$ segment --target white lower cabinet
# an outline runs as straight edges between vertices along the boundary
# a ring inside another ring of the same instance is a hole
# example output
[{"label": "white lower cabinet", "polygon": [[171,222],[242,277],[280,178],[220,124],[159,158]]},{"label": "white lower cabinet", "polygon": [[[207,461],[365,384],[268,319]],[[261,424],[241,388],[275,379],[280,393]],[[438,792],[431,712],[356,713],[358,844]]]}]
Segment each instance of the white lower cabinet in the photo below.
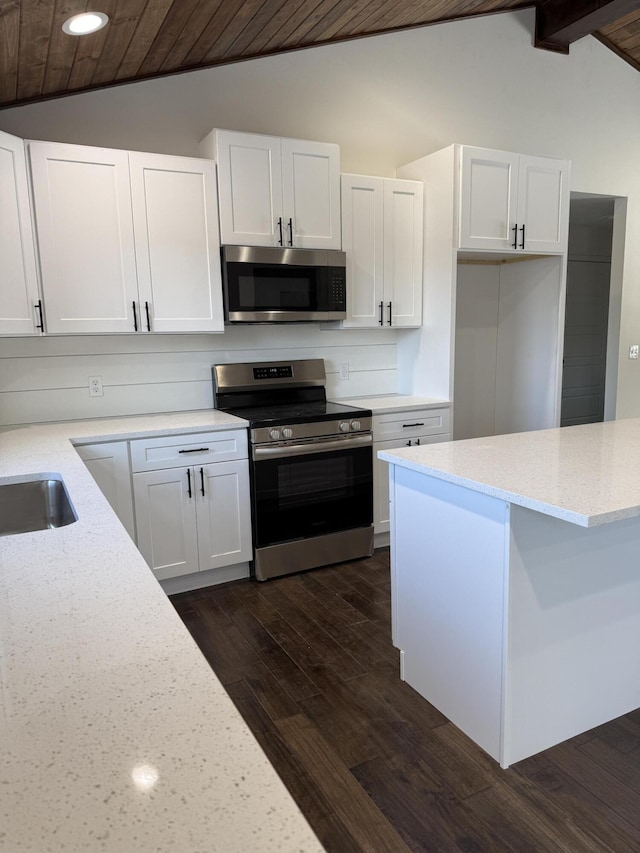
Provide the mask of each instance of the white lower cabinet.
[{"label": "white lower cabinet", "polygon": [[132,539],[136,540],[128,445],[126,441],[93,444],[76,447],[76,451],[83,461],[99,487]]},{"label": "white lower cabinet", "polygon": [[[235,431],[142,439],[131,442],[133,486],[139,549],[159,581],[193,573],[213,570],[247,562],[252,559],[249,480],[246,431]],[[153,469],[154,461],[163,467]],[[188,459],[197,464],[185,464]]]},{"label": "white lower cabinet", "polygon": [[374,488],[374,534],[388,533],[390,528],[389,493],[389,481],[388,464],[377,457],[378,451],[410,446],[442,442],[451,440],[450,411],[447,407],[421,410],[395,411],[373,417],[373,444],[374,466],[373,474]]}]

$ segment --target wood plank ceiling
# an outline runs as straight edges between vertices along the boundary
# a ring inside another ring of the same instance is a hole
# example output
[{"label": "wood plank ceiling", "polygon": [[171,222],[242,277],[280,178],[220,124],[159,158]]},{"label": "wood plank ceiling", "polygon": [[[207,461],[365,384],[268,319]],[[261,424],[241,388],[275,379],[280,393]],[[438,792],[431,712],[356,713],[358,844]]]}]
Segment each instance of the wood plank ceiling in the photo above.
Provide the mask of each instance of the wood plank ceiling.
[{"label": "wood plank ceiling", "polygon": [[[537,6],[538,45],[567,52],[570,42],[590,32],[640,71],[640,0],[428,0],[0,0],[0,108],[118,84],[333,42],[473,16]],[[92,35],[77,37],[64,34],[60,26],[68,17],[88,9],[105,12],[111,20],[105,28]]]}]

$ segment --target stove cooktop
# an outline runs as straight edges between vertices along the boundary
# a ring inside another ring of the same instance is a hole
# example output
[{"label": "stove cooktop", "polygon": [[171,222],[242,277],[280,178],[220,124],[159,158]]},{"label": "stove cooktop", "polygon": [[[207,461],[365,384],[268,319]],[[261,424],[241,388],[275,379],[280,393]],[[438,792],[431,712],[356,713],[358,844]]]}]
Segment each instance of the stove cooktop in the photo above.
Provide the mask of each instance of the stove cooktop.
[{"label": "stove cooktop", "polygon": [[242,407],[224,409],[231,414],[249,421],[251,427],[256,428],[283,425],[318,422],[355,418],[371,417],[371,410],[325,401],[315,401],[284,404]]}]

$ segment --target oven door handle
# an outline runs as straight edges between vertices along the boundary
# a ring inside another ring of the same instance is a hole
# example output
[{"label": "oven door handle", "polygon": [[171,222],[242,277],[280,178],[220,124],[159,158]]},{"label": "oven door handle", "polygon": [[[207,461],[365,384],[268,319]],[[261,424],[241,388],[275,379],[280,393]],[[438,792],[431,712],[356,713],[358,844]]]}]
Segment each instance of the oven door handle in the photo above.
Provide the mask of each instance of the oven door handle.
[{"label": "oven door handle", "polygon": [[351,437],[332,440],[323,440],[316,442],[303,443],[290,445],[268,446],[253,446],[252,451],[252,458],[256,460],[272,458],[283,458],[291,456],[317,454],[337,450],[346,450],[361,446],[372,445],[372,434],[359,434]]}]

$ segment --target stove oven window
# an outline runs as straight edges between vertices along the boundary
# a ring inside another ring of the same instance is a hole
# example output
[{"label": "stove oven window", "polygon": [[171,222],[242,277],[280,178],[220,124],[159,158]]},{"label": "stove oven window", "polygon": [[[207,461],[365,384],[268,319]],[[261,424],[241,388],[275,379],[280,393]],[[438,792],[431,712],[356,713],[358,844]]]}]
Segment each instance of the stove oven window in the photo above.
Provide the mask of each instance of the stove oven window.
[{"label": "stove oven window", "polygon": [[308,455],[261,460],[254,465],[255,538],[257,547],[369,525],[372,521],[372,449],[368,446]]}]

